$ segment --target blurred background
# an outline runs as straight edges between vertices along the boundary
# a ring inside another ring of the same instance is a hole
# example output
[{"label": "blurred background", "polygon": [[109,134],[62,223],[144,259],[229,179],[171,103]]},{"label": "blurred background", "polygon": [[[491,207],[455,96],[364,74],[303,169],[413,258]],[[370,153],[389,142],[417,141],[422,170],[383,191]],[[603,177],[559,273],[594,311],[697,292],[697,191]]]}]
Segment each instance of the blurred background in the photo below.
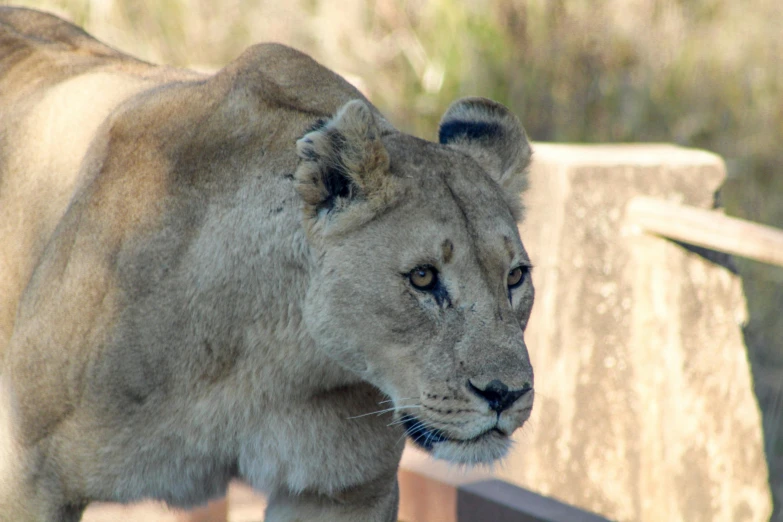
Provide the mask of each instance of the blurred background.
[{"label": "blurred background", "polygon": [[[451,101],[464,95],[485,95],[506,104],[519,116],[533,140],[565,142],[668,142],[715,151],[725,159],[729,174],[715,201],[733,215],[783,228],[783,29],[783,3],[779,0],[485,0],[292,0],[285,2],[266,0],[23,0],[12,3],[44,9],[69,18],[106,43],[148,61],[210,70],[220,68],[253,43],[278,40],[305,51],[358,85],[399,128],[433,140],[440,116]],[[765,445],[772,477],[783,477],[783,269],[736,258],[747,299],[749,317],[744,332],[765,431]]]}]

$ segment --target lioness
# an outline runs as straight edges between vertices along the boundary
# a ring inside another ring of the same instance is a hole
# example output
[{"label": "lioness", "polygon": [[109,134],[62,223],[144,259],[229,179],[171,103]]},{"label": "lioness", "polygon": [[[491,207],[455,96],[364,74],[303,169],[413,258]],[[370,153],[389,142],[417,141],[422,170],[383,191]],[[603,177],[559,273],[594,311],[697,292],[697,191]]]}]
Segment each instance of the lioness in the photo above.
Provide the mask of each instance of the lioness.
[{"label": "lioness", "polygon": [[187,508],[224,494],[230,479],[239,477],[270,496],[266,521],[393,521],[397,510],[396,472],[406,436],[435,457],[462,464],[489,463],[507,453],[510,435],[529,418],[533,402],[533,373],[523,337],[533,301],[529,259],[518,236],[519,198],[531,152],[521,125],[505,107],[486,99],[468,98],[455,102],[442,117],[437,144],[400,133],[352,86],[302,53],[281,45],[257,45],[213,76],[142,63],[101,44],[76,27],[53,16],[28,10],[0,8],[0,355],[0,518],[5,521],[77,521],[90,500],[129,502],[149,497]]}]

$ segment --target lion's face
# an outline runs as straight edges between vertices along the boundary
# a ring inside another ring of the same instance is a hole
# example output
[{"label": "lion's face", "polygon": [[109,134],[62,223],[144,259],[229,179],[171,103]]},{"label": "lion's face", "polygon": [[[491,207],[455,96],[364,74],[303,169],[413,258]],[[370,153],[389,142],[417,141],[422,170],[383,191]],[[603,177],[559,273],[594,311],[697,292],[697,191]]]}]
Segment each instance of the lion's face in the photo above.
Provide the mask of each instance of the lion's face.
[{"label": "lion's face", "polygon": [[[342,175],[345,179],[324,188],[317,202],[303,186],[310,234],[316,235],[322,270],[308,293],[305,315],[308,328],[320,348],[387,394],[395,409],[395,418],[414,442],[437,457],[460,463],[490,462],[502,457],[510,445],[509,435],[529,418],[533,402],[533,372],[522,335],[533,304],[530,262],[518,234],[508,189],[464,145],[476,123],[465,122],[465,108],[458,105],[443,118],[441,141],[456,110],[468,130],[459,135],[455,146],[436,145],[396,133],[380,136],[369,111],[356,105],[338,115],[334,121],[300,139],[300,153],[305,160],[296,176],[301,183],[319,176]],[[529,155],[526,142],[518,141],[514,177],[526,166]],[[472,100],[463,103],[485,115],[499,107]],[[363,118],[370,119],[358,135],[369,135],[365,140],[356,140],[350,127]],[[505,113],[493,132],[509,132],[500,126],[517,122]],[[369,165],[353,157],[339,157],[347,151],[369,157]]]}]

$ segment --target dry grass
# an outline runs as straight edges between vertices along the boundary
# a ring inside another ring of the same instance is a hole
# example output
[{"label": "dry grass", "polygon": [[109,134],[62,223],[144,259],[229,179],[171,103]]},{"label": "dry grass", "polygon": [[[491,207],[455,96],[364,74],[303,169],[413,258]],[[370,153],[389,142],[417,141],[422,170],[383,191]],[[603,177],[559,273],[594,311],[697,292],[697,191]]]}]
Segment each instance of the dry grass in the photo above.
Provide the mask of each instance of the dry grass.
[{"label": "dry grass", "polygon": [[[430,0],[425,2],[397,0],[303,0],[288,2],[264,0],[22,0],[17,3],[63,13],[109,44],[151,61],[214,68],[225,64],[254,42],[278,40],[303,49],[331,67],[358,80],[373,99],[405,129],[431,136],[446,105],[460,95],[479,94],[499,99],[519,113],[534,139],[561,141],[668,141],[710,149],[728,158],[733,176],[753,179],[764,191],[783,191],[783,176],[773,176],[781,161],[777,146],[783,136],[783,69],[778,64],[783,52],[783,4],[776,0],[756,0],[751,4],[726,0]],[[783,224],[783,205],[771,204],[753,194],[729,198],[755,219]]]}]

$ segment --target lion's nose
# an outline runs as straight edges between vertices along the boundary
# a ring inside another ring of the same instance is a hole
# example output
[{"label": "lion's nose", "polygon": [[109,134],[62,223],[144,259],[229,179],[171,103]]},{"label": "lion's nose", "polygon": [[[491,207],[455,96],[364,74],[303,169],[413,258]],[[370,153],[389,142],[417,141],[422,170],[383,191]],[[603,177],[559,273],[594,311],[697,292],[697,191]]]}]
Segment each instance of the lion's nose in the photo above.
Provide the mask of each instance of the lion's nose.
[{"label": "lion's nose", "polygon": [[508,386],[499,380],[495,379],[487,384],[483,389],[474,385],[469,379],[468,382],[468,388],[474,393],[487,401],[491,409],[499,413],[509,408],[515,402],[524,395],[532,390],[532,386],[527,382],[521,389],[513,390],[509,390]]}]

